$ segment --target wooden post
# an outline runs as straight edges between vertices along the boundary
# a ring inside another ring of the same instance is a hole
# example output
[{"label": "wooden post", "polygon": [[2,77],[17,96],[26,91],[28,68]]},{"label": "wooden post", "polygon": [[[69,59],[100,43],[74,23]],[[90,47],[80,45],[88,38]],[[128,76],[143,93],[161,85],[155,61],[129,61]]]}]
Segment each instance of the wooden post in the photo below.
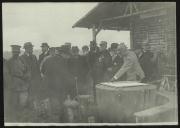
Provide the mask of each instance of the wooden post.
[{"label": "wooden post", "polygon": [[95,26],[96,25],[93,25],[92,30],[93,42],[94,40],[96,43],[96,38],[98,33],[100,32],[101,28],[101,27],[100,25],[97,29]]},{"label": "wooden post", "polygon": [[97,42],[96,41],[96,30],[95,25],[93,25],[92,30],[93,41]]},{"label": "wooden post", "polygon": [[132,22],[130,22],[130,49],[132,49],[134,45],[133,42],[133,38],[134,40],[133,35],[134,34],[133,31],[134,31]]}]

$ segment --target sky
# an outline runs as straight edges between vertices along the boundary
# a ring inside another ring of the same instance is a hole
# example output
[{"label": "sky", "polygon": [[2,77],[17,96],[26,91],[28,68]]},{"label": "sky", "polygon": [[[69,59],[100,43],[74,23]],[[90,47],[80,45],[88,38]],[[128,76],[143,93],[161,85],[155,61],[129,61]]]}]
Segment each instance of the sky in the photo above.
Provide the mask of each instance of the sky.
[{"label": "sky", "polygon": [[[24,43],[29,41],[33,43],[35,49],[40,49],[41,43],[46,42],[51,46],[59,46],[67,42],[71,42],[74,46],[76,45],[80,47],[84,45],[89,45],[89,43],[92,39],[92,30],[85,28],[72,28],[73,24],[74,24],[81,18],[85,15],[99,3],[94,2],[86,3],[88,2],[81,3],[77,2],[71,3],[55,3],[46,2],[42,3],[2,3],[3,37],[3,51],[8,51],[11,49],[10,45],[17,44],[23,46]],[[130,39],[128,31],[117,31],[101,30],[97,37],[97,43],[103,40],[108,42],[108,45],[113,42],[125,42],[129,48]]]}]

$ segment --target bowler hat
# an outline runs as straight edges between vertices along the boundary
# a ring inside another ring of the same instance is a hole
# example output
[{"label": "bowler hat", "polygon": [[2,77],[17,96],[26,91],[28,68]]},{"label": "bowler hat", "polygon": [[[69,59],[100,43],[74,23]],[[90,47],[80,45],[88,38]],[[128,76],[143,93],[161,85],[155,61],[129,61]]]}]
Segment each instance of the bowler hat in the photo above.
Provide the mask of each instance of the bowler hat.
[{"label": "bowler hat", "polygon": [[23,49],[24,48],[33,47],[33,46],[31,42],[28,42],[24,43]]},{"label": "bowler hat", "polygon": [[49,45],[45,42],[46,43],[42,43],[41,47],[48,47],[49,49]]},{"label": "bowler hat", "polygon": [[20,52],[20,50],[21,46],[17,45],[11,45],[12,51],[15,52]]}]

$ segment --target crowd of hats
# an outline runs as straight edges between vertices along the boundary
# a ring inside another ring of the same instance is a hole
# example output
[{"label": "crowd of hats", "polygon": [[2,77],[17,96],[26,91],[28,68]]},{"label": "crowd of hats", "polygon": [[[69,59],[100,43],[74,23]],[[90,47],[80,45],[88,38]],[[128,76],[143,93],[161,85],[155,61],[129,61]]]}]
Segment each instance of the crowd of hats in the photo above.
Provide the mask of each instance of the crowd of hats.
[{"label": "crowd of hats", "polygon": [[[71,48],[71,43],[69,42],[64,43],[66,44],[59,46],[61,47],[51,47],[48,45],[49,44],[45,42],[41,44],[41,47],[47,47],[51,50],[57,50],[59,52],[68,52],[69,48],[69,45]],[[19,45],[11,45],[12,49],[12,52],[20,52],[21,46]],[[23,47],[24,49],[32,47],[34,47],[31,42],[27,42],[25,43],[24,43]],[[112,43],[110,47],[111,50],[118,48],[118,43]],[[135,46],[134,44],[134,49],[142,49],[142,44],[136,44]],[[72,46],[72,51],[77,52],[79,51],[79,48],[76,46]],[[101,41],[100,44],[100,46],[107,45],[107,42],[105,41]],[[127,47],[123,41],[121,44],[120,42],[120,47],[127,48]],[[96,42],[94,41],[90,41],[90,45],[92,46],[96,45]],[[85,49],[89,49],[90,48],[86,45],[81,48]],[[151,46],[147,43],[143,45],[147,46],[145,47],[149,47]]]},{"label": "crowd of hats", "polygon": [[[51,50],[58,50],[60,52],[67,52],[68,51],[68,47],[70,46],[67,46],[72,44],[68,42],[69,43],[66,43],[63,45],[59,47],[51,47],[48,45],[49,44],[45,42],[41,44],[41,47],[47,47]],[[13,52],[20,52],[21,46],[19,45],[11,45],[12,51]],[[25,44],[24,42],[23,48],[25,49],[34,47],[34,45],[30,42],[26,42]],[[72,48],[74,49],[78,49],[78,47],[74,47],[76,48]]]}]

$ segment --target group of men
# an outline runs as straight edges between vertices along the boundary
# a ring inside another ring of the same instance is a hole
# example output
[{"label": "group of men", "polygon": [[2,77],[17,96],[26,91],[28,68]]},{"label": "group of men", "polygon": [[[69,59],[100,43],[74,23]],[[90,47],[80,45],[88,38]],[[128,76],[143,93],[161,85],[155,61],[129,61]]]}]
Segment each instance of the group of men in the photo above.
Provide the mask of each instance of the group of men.
[{"label": "group of men", "polygon": [[82,54],[77,46],[71,46],[71,43],[66,43],[59,47],[51,47],[46,43],[42,43],[42,54],[39,55],[39,59],[38,60],[34,54],[33,56],[33,46],[31,42],[25,43],[23,47],[25,51],[20,57],[20,51],[21,46],[16,45],[12,45],[12,57],[8,60],[4,60],[4,83],[7,89],[12,95],[11,96],[17,100],[12,100],[9,102],[14,102],[15,108],[19,108],[21,109],[27,106],[30,101],[33,100],[34,96],[39,95],[38,89],[42,84],[46,84],[47,89],[49,93],[48,96],[51,99],[56,99],[59,103],[60,107],[62,105],[64,100],[68,97],[72,99],[81,94],[87,94],[88,79],[92,78],[93,82],[92,88],[95,102],[96,102],[96,85],[101,82],[114,81],[120,80],[127,81],[140,81],[147,82],[152,80],[153,71],[152,67],[155,63],[157,58],[149,49],[149,45],[146,45],[144,49],[140,45],[136,45],[135,50],[128,50],[124,43],[112,43],[109,49],[107,49],[107,41],[100,41],[99,47],[95,41],[91,41],[89,46],[86,45],[82,47]]}]

